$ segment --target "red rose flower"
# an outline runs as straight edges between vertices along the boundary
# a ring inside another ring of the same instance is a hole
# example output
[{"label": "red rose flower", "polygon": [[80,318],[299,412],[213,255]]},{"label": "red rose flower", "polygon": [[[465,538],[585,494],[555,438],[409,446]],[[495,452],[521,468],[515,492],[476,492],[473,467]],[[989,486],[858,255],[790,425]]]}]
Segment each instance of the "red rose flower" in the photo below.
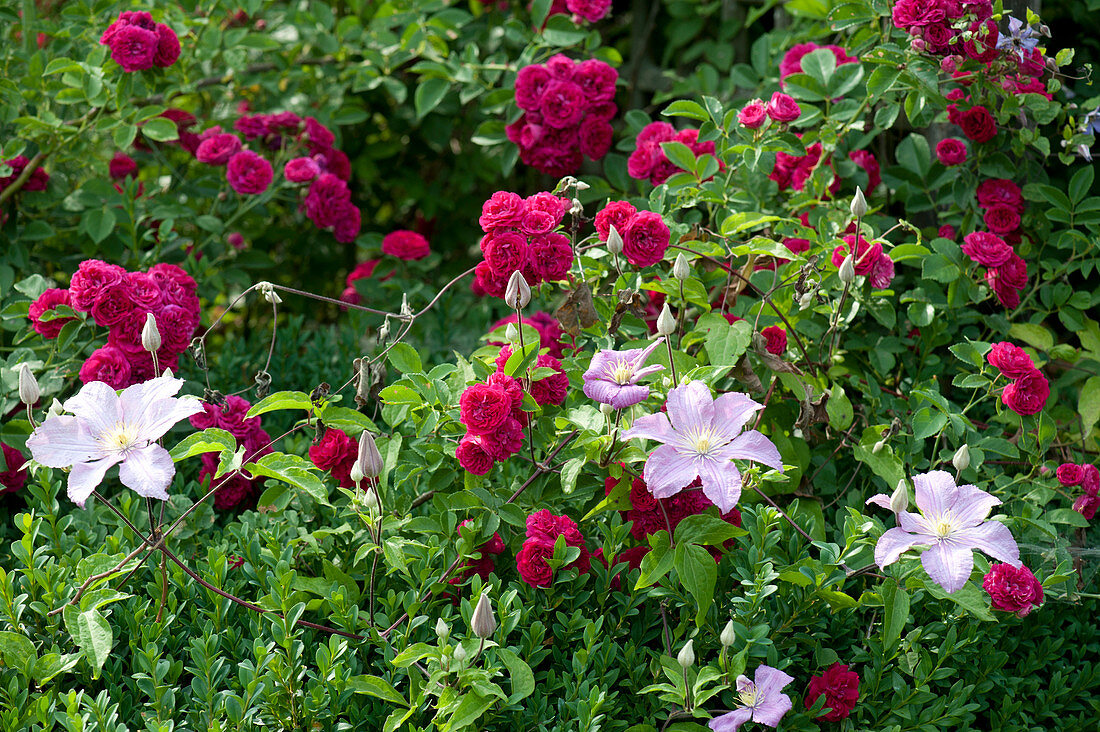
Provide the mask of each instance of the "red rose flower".
[{"label": "red rose flower", "polygon": [[806,709],[811,708],[822,694],[826,696],[825,706],[831,710],[820,717],[824,720],[834,722],[847,718],[858,700],[859,694],[859,675],[849,670],[849,666],[838,662],[831,665],[821,676],[812,676],[806,691],[804,702]]},{"label": "red rose flower", "polygon": [[573,251],[568,237],[562,234],[553,233],[545,235],[536,236],[530,241],[529,256],[529,261],[542,280],[550,282],[566,279],[573,261]]},{"label": "red rose flower", "polygon": [[770,326],[762,329],[761,333],[765,338],[767,343],[766,350],[773,355],[780,355],[785,352],[787,345],[787,334],[786,330],[778,326]]},{"label": "red rose flower", "polygon": [[303,204],[303,209],[306,215],[318,228],[325,229],[336,225],[349,204],[351,194],[345,181],[332,173],[322,173],[311,184]]},{"label": "red rose flower", "polygon": [[993,345],[986,358],[989,364],[999,370],[1002,374],[1010,379],[1016,379],[1036,370],[1036,366],[1029,355],[1021,348],[1009,342],[998,342]]},{"label": "red rose flower", "polygon": [[1005,387],[1002,393],[1002,402],[1010,409],[1020,415],[1031,415],[1040,412],[1046,404],[1050,394],[1050,388],[1047,379],[1036,369],[1020,377]]},{"label": "red rose flower", "polygon": [[350,477],[350,472],[358,454],[358,443],[340,429],[328,428],[318,444],[310,446],[308,451],[310,459],[318,468],[331,474],[342,487],[351,488],[355,485]]},{"label": "red rose flower", "polygon": [[965,143],[956,138],[948,138],[939,142],[936,147],[936,154],[940,163],[948,167],[962,164],[967,159],[967,149]]},{"label": "red rose flower", "polygon": [[55,309],[59,305],[71,306],[69,293],[68,289],[48,288],[29,307],[28,317],[31,321],[33,329],[40,335],[48,339],[56,338],[65,324],[74,320],[73,316],[46,320],[41,319],[43,314]]},{"label": "red rose flower", "polygon": [[989,142],[997,133],[997,127],[996,122],[990,112],[984,106],[975,106],[960,115],[958,124],[969,139],[979,143]]},{"label": "red rose flower", "polygon": [[70,300],[72,307],[76,310],[88,312],[103,295],[121,283],[126,275],[126,270],[118,265],[108,264],[99,260],[84,260],[79,266],[77,271],[72,275],[69,286]]},{"label": "red rose flower", "polygon": [[561,405],[565,400],[568,391],[569,381],[559,361],[547,353],[539,356],[536,362],[536,368],[552,368],[556,373],[533,382],[530,385],[530,394],[539,405]]},{"label": "red rose flower", "polygon": [[6,444],[0,443],[6,465],[6,469],[0,473],[0,494],[18,491],[24,487],[27,475],[25,471],[21,470],[26,461],[22,453],[18,450]]},{"label": "red rose flower", "polygon": [[775,92],[766,106],[765,110],[768,117],[777,122],[782,123],[788,123],[797,120],[801,115],[801,109],[795,100],[790,96],[780,92]]},{"label": "red rose flower", "polygon": [[606,242],[610,232],[610,227],[614,226],[622,238],[631,220],[637,213],[637,209],[627,201],[612,201],[599,212],[595,216],[594,224],[600,241]]},{"label": "red rose flower", "polygon": [[1072,506],[1073,510],[1079,513],[1087,520],[1092,520],[1100,506],[1100,497],[1095,493],[1084,493],[1075,500]]},{"label": "red rose flower", "polygon": [[1002,563],[993,564],[983,580],[982,586],[990,596],[992,609],[1014,613],[1019,617],[1024,617],[1034,608],[1042,604],[1044,595],[1042,586],[1031,570],[1022,565],[1018,568]]},{"label": "red rose flower", "polygon": [[671,233],[659,213],[643,210],[630,219],[625,231],[621,232],[623,240],[623,253],[629,263],[638,267],[648,266],[661,261],[670,243]]},{"label": "red rose flower", "polygon": [[236,135],[229,133],[217,133],[203,139],[196,150],[196,159],[203,163],[214,165],[223,165],[228,163],[231,157],[241,150],[242,146],[241,140]]},{"label": "red rose flower", "polygon": [[745,105],[738,113],[738,122],[743,126],[749,129],[757,129],[761,127],[767,119],[766,106],[762,100],[758,99],[754,99]]},{"label": "red rose flower", "polygon": [[228,161],[227,170],[227,179],[233,189],[238,193],[244,195],[254,195],[264,192],[272,182],[273,176],[273,170],[271,164],[263,157],[249,150],[243,150],[233,155]]},{"label": "red rose flower", "polygon": [[170,27],[159,22],[154,30],[157,36],[157,44],[153,61],[154,65],[163,68],[171,67],[179,58],[181,51],[180,43],[177,35]]},{"label": "red rose flower", "polygon": [[474,475],[485,475],[492,467],[495,462],[485,449],[482,436],[468,433],[459,442],[456,452],[456,456],[462,468]]},{"label": "red rose flower", "polygon": [[512,412],[512,399],[503,387],[480,383],[476,383],[466,388],[460,398],[460,420],[471,433],[483,435],[492,432],[502,425]]},{"label": "red rose flower", "polygon": [[423,259],[430,254],[430,247],[427,239],[422,235],[416,232],[407,230],[392,231],[384,237],[382,243],[382,253],[390,255],[408,261]]},{"label": "red rose flower", "polygon": [[284,176],[288,182],[299,183],[311,181],[320,174],[320,168],[316,161],[309,157],[299,157],[288,161],[284,166]]},{"label": "red rose flower", "polygon": [[988,267],[997,267],[1006,263],[1013,254],[1012,248],[1000,237],[995,234],[987,232],[974,232],[965,236],[961,249],[970,259],[979,264]]},{"label": "red rose flower", "polygon": [[82,383],[86,384],[95,381],[101,381],[114,389],[121,389],[130,385],[131,369],[129,361],[123,351],[110,345],[106,345],[99,348],[91,354],[81,367],[79,374]]},{"label": "red rose flower", "polygon": [[1006,179],[988,179],[980,183],[976,191],[976,195],[979,205],[983,208],[988,208],[997,204],[1007,204],[1018,211],[1022,211],[1024,203],[1021,190],[1013,181]]},{"label": "red rose flower", "polygon": [[1019,212],[1014,208],[1005,204],[998,204],[992,206],[985,211],[983,218],[987,227],[991,232],[1001,235],[1009,234],[1019,228],[1021,220]]},{"label": "red rose flower", "polygon": [[116,152],[109,164],[109,177],[115,180],[119,180],[128,177],[136,177],[138,172],[138,165],[132,158],[120,152]]},{"label": "red rose flower", "polygon": [[549,587],[552,583],[554,572],[546,562],[553,557],[553,546],[547,546],[540,543],[527,541],[516,556],[516,564],[519,575],[526,583],[533,587]]},{"label": "red rose flower", "polygon": [[1064,463],[1057,468],[1056,475],[1058,481],[1065,487],[1073,487],[1079,485],[1083,482],[1085,475],[1084,466],[1071,463]]}]

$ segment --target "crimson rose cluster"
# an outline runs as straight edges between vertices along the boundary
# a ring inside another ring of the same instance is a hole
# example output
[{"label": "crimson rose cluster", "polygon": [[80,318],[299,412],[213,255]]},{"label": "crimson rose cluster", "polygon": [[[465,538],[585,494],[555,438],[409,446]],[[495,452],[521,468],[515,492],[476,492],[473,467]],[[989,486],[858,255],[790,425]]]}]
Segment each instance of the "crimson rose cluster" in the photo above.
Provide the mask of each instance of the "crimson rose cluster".
[{"label": "crimson rose cluster", "polygon": [[358,456],[358,443],[342,430],[334,428],[328,428],[317,444],[310,446],[308,453],[311,460],[316,467],[323,471],[330,473],[340,486],[349,490],[355,488],[355,484],[351,477],[352,467]]},{"label": "crimson rose cluster", "polygon": [[577,172],[585,156],[593,160],[600,160],[610,148],[613,132],[610,122],[618,110],[613,101],[618,74],[610,65],[595,59],[578,62],[558,53],[543,64],[528,65],[518,72],[515,83],[515,101],[524,114],[515,122],[505,127],[508,139],[519,146],[521,161],[553,177],[559,177]]},{"label": "crimson rose cluster", "polygon": [[[677,141],[685,145],[697,156],[715,153],[715,141],[698,141],[699,129],[690,128],[678,131],[668,122],[654,122],[645,126],[636,137],[636,150],[628,158],[627,172],[630,177],[639,180],[649,179],[654,186],[661,184],[680,169],[669,161],[660,143]],[[724,164],[720,164],[720,169],[724,169]]]},{"label": "crimson rose cluster", "polygon": [[867,276],[873,288],[882,289],[888,288],[895,274],[894,262],[884,251],[880,243],[870,243],[861,235],[849,234],[843,237],[844,245],[835,248],[831,257],[832,264],[839,269],[847,257],[851,255],[855,274],[859,276]]},{"label": "crimson rose cluster", "polygon": [[1100,470],[1096,465],[1084,464],[1064,463],[1057,468],[1056,476],[1060,484],[1067,488],[1080,486],[1082,493],[1074,502],[1072,508],[1088,520],[1092,520],[1100,506]]},{"label": "crimson rose cluster", "polygon": [[[36,332],[48,339],[56,338],[65,324],[74,319],[51,312],[60,306],[67,306],[77,311],[89,313],[97,325],[108,329],[107,343],[92,353],[81,367],[79,375],[83,383],[103,381],[116,390],[156,377],[152,355],[143,349],[141,336],[148,314],[153,313],[163,344],[157,353],[159,369],[177,369],[179,355],[188,347],[201,318],[196,282],[179,266],[163,263],[155,265],[147,272],[129,272],[122,267],[97,260],[86,260],[80,264],[67,289],[48,288],[31,304],[28,315]],[[43,318],[47,312],[52,314],[50,319]]]},{"label": "crimson rose cluster", "polygon": [[0,495],[17,492],[24,487],[27,475],[22,469],[26,461],[25,456],[17,449],[4,443],[0,443],[0,449],[3,453],[6,469],[0,472]]},{"label": "crimson rose cluster", "polygon": [[[998,34],[996,23],[991,20],[992,4],[989,0],[968,0],[964,3],[957,0],[898,0],[891,11],[894,26],[909,33],[914,50],[941,55],[962,51],[968,58],[986,63],[996,58]],[[964,34],[970,38],[964,41]]]},{"label": "crimson rose cluster", "polygon": [[1009,409],[1020,415],[1030,415],[1038,413],[1043,409],[1050,394],[1049,382],[1035,366],[1031,358],[1023,349],[1008,342],[1000,342],[993,345],[987,356],[988,363],[1011,381],[1003,390],[1001,400]]},{"label": "crimson rose cluster", "polygon": [[[197,430],[216,428],[225,430],[234,436],[239,447],[244,447],[244,462],[253,462],[272,452],[270,435],[263,429],[259,415],[247,419],[246,415],[251,405],[246,399],[233,395],[226,397],[224,404],[203,403],[204,412],[190,417],[190,424]],[[202,465],[198,481],[208,489],[215,485],[214,508],[221,511],[242,510],[253,506],[263,479],[250,480],[240,473],[214,478],[219,462],[218,453],[205,453],[201,457]]]},{"label": "crimson rose cluster", "polygon": [[559,536],[563,536],[567,547],[575,547],[580,549],[580,556],[564,569],[576,569],[583,574],[589,572],[591,556],[586,547],[584,538],[575,522],[566,515],[555,515],[544,509],[528,516],[526,520],[526,539],[521,549],[516,556],[517,571],[522,579],[532,587],[548,587],[552,585],[555,572],[548,564],[548,560],[553,558],[555,544]]},{"label": "crimson rose cluster", "polygon": [[627,201],[612,201],[596,215],[594,223],[600,241],[607,242],[612,226],[622,239],[622,252],[629,263],[637,267],[653,265],[662,260],[671,242],[671,232],[659,213],[648,211],[639,211]]},{"label": "crimson rose cluster", "polygon": [[156,23],[149,12],[141,11],[125,11],[120,13],[118,19],[110,25],[102,35],[99,42],[109,47],[112,59],[121,66],[124,72],[142,71],[156,67],[166,68],[172,66],[179,58],[181,51],[180,43],[176,34],[170,27],[162,23]]},{"label": "crimson rose cluster", "polygon": [[989,179],[982,182],[977,189],[978,206],[984,210],[984,220],[989,231],[973,232],[964,237],[962,249],[971,260],[987,268],[985,279],[1000,304],[1007,308],[1016,308],[1020,303],[1020,291],[1026,287],[1028,279],[1027,264],[1014,250],[1013,245],[1021,240],[1019,229],[1024,203],[1020,189],[1013,181],[1005,179]]},{"label": "crimson rose cluster", "polygon": [[[0,176],[0,192],[2,192],[16,181],[31,161],[25,155],[20,155],[3,161],[3,165],[11,169],[11,173],[6,176]],[[23,185],[21,190],[33,192],[34,191],[45,191],[49,180],[49,176],[43,167],[37,166]]]},{"label": "crimson rose cluster", "polygon": [[581,19],[593,23],[607,17],[611,9],[612,0],[553,0],[548,12],[547,17],[558,14],[572,15],[579,26]]},{"label": "crimson rose cluster", "polygon": [[503,297],[509,279],[515,271],[520,271],[529,285],[534,286],[544,281],[557,281],[566,279],[573,260],[573,251],[569,237],[555,231],[560,225],[569,205],[567,200],[546,192],[537,193],[525,199],[513,192],[497,191],[484,203],[479,223],[485,234],[479,245],[485,259],[477,264],[473,289],[480,294]]}]

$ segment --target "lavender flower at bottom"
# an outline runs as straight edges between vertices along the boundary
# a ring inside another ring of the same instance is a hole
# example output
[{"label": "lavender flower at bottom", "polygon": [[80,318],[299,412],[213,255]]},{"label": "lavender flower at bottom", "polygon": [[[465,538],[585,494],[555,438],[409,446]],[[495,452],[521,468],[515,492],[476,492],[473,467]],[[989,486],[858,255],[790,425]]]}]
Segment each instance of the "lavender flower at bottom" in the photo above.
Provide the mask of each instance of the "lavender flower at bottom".
[{"label": "lavender flower at bottom", "polygon": [[957,486],[951,475],[944,471],[933,471],[913,477],[918,514],[906,511],[897,513],[898,526],[885,532],[875,547],[875,562],[883,568],[897,561],[904,552],[916,546],[928,547],[921,555],[921,561],[929,576],[947,592],[952,593],[962,588],[969,578],[973,568],[973,550],[979,550],[1014,567],[1020,566],[1018,545],[1006,525],[986,519],[992,507],[1001,503],[1000,499],[972,485]]},{"label": "lavender flower at bottom", "polygon": [[782,689],[794,680],[792,676],[772,667],[763,664],[757,667],[752,682],[744,674],[738,677],[736,683],[739,699],[742,705],[736,709],[710,721],[707,726],[715,732],[736,732],[742,724],[750,720],[772,727],[777,727],[781,719],[792,707],[792,702],[788,695],[782,693]]}]

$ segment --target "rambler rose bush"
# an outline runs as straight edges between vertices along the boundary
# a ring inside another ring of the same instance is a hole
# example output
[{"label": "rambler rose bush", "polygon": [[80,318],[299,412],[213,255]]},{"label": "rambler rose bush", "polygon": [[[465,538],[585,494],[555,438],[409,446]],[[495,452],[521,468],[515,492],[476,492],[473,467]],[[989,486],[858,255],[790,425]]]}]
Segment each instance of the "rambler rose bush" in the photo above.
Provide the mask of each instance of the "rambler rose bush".
[{"label": "rambler rose bush", "polygon": [[784,3],[785,21],[731,4],[552,2],[524,4],[222,3],[103,7],[30,1],[4,11],[0,121],[0,415],[0,728],[585,730],[1096,729],[1096,512],[1100,504],[1100,298],[1094,286],[1100,218],[1090,157],[1100,111],[1065,39],[1032,14],[1011,18],[989,2]]}]

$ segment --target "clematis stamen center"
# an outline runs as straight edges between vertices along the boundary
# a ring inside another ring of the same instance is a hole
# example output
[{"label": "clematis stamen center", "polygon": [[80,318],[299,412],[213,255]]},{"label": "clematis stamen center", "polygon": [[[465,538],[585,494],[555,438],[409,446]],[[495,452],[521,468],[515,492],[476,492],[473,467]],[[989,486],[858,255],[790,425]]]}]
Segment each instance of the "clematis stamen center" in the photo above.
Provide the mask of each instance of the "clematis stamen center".
[{"label": "clematis stamen center", "polygon": [[743,705],[750,708],[754,708],[764,701],[755,684],[750,683],[748,687],[738,692],[739,699]]},{"label": "clematis stamen center", "polygon": [[634,370],[633,363],[626,360],[615,362],[611,370],[611,374],[612,380],[621,385],[628,384],[633,376]]},{"label": "clematis stamen center", "polygon": [[125,455],[141,441],[140,430],[134,425],[119,422],[100,435],[99,442],[105,451]]}]

